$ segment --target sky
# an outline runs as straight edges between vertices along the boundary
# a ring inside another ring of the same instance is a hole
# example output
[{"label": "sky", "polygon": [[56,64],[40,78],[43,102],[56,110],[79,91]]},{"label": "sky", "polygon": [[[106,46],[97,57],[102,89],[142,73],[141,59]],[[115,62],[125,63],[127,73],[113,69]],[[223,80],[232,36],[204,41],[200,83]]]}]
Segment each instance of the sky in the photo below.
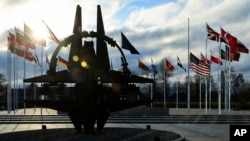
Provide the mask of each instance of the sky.
[{"label": "sky", "polygon": [[[207,34],[206,27],[206,23],[220,34],[220,27],[221,27],[239,39],[245,46],[250,47],[250,17],[249,0],[240,0],[236,1],[228,0],[137,0],[65,0],[14,0],[1,0],[0,6],[0,72],[6,75],[7,71],[7,40],[8,32],[14,33],[14,26],[22,30],[24,23],[31,27],[35,33],[37,37],[41,37],[46,39],[48,45],[44,48],[43,55],[47,54],[49,60],[56,47],[55,43],[47,38],[47,34],[42,22],[43,19],[58,38],[61,40],[72,34],[76,5],[82,6],[82,29],[88,31],[96,31],[96,18],[97,5],[101,6],[106,35],[114,39],[121,46],[121,32],[123,32],[129,40],[140,53],[140,55],[131,55],[128,50],[123,50],[128,61],[131,72],[143,73],[138,67],[137,60],[139,59],[150,67],[152,58],[155,65],[159,65],[160,61],[165,58],[169,60],[174,65],[175,69],[174,75],[169,79],[176,80],[177,60],[178,55],[184,67],[188,69],[188,41],[189,43],[189,50],[195,55],[200,58],[201,53],[210,57],[210,49],[219,55],[219,50],[220,44],[211,40],[207,40],[207,50],[206,47],[206,38]],[[236,73],[243,73],[245,79],[250,80],[250,65],[248,61],[250,57],[249,54],[241,53],[240,62],[231,62],[231,66],[235,68]],[[43,69],[40,73],[38,66],[30,63],[26,63],[26,77],[32,77],[41,73],[45,74],[46,70],[45,56],[42,58],[40,54],[41,47],[37,47],[36,51],[30,51],[37,54],[43,61]],[[109,46],[108,49],[110,58],[114,69],[120,69],[121,64],[119,51]],[[18,61],[19,74],[18,72],[19,79],[23,79],[23,62],[21,57]],[[212,74],[216,81],[218,77],[218,65],[212,63]],[[180,68],[178,68],[179,79],[183,80],[187,73]],[[67,59],[69,48],[64,48],[59,55]],[[190,76],[195,74],[190,68]],[[224,49],[224,43],[220,46]]]}]

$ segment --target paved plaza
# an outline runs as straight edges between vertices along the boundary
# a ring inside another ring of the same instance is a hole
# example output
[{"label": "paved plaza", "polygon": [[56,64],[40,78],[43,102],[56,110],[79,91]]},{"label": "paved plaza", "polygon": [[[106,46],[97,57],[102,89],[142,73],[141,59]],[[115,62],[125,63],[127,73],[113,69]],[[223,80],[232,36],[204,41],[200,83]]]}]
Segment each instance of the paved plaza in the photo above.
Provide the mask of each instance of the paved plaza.
[{"label": "paved plaza", "polygon": [[[229,124],[161,124],[150,124],[151,128],[157,130],[174,132],[179,134],[187,140],[194,141],[202,140],[205,141],[220,141],[229,140]],[[42,124],[0,124],[0,134],[22,131],[33,130],[42,130]],[[58,114],[56,110],[49,109],[43,108],[44,109],[38,108],[28,108],[25,112],[24,109],[20,109],[17,111],[12,111],[9,113],[6,111],[0,111],[0,115],[24,115],[24,111],[27,115],[56,115]],[[178,109],[174,108],[169,108],[169,114],[172,115],[218,115],[218,110],[216,109],[208,110],[207,112],[203,109],[191,109],[189,110],[181,108]],[[105,127],[115,128],[113,127],[132,128],[140,128],[145,129],[148,124],[128,123],[106,123]],[[72,124],[46,124],[46,129],[53,129],[60,128],[58,129],[69,128],[74,128]],[[239,111],[231,110],[230,113],[222,110],[220,115],[250,115],[250,111],[246,111],[238,110]]]}]

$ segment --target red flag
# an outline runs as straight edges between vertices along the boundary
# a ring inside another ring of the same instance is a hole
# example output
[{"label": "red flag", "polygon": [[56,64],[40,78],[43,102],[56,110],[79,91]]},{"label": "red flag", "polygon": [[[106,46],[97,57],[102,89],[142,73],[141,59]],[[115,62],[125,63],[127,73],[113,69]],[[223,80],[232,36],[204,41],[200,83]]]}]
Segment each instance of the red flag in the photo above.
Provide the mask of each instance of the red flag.
[{"label": "red flag", "polygon": [[231,35],[230,33],[226,32],[225,31],[222,27],[221,29],[221,35],[223,39],[224,39],[226,44],[229,46],[230,46],[230,52],[232,53],[236,53],[237,51],[237,46],[238,46],[237,42],[237,38]]},{"label": "red flag", "polygon": [[223,65],[223,64],[220,58],[216,55],[215,54],[214,52],[210,51],[211,58],[211,62],[212,61],[218,64]]},{"label": "red flag", "polygon": [[45,26],[48,32],[50,37],[49,38],[54,41],[58,46],[61,42],[55,35],[46,23],[43,21],[43,23]]},{"label": "red flag", "polygon": [[16,38],[15,40],[15,35],[11,33],[9,33],[8,42],[9,45],[8,46],[9,50],[10,48],[14,48],[15,46],[15,42]]},{"label": "red flag", "polygon": [[175,70],[174,69],[174,67],[166,58],[165,60],[165,64],[167,68],[171,71]]},{"label": "red flag", "polygon": [[202,53],[200,53],[201,55],[201,62],[202,62],[209,65],[211,64],[211,61],[205,57]]}]

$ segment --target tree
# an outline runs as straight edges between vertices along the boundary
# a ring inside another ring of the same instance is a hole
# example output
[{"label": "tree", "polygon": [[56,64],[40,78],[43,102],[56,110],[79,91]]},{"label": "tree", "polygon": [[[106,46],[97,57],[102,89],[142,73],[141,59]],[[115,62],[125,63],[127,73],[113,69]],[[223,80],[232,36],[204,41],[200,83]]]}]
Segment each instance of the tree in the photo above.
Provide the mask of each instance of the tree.
[{"label": "tree", "polygon": [[243,84],[245,80],[244,81],[243,74],[237,74],[239,75],[235,74],[233,75],[234,77],[232,79],[232,85],[234,93],[235,96],[237,93],[238,88]]},{"label": "tree", "polygon": [[[163,91],[164,89],[164,84],[166,87],[165,86],[166,90],[166,97],[168,97],[170,92],[170,88],[168,84],[168,81],[167,81],[169,77],[172,76],[173,76],[173,72],[171,71],[167,68],[166,67],[165,63],[166,59],[164,58],[160,61],[159,66],[159,72],[160,72],[159,76],[162,80],[163,82]],[[164,81],[164,77],[166,80],[166,81]],[[165,85],[164,83],[165,82]]]},{"label": "tree", "polygon": [[0,74],[0,96],[4,95],[6,91],[6,79],[5,79],[3,74]]}]

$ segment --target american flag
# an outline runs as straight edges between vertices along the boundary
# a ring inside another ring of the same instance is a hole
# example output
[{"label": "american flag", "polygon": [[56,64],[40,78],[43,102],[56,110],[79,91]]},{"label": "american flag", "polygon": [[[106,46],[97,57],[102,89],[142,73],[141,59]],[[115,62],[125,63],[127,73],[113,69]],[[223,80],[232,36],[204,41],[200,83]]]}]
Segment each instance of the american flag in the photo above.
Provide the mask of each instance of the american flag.
[{"label": "american flag", "polygon": [[199,59],[190,52],[190,68],[196,73],[201,76],[204,76],[205,77],[209,75],[210,71],[210,65],[208,65],[199,60]]},{"label": "american flag", "polygon": [[208,39],[219,42],[220,40],[220,34],[216,32],[207,24],[206,23],[207,27],[207,39]]}]

